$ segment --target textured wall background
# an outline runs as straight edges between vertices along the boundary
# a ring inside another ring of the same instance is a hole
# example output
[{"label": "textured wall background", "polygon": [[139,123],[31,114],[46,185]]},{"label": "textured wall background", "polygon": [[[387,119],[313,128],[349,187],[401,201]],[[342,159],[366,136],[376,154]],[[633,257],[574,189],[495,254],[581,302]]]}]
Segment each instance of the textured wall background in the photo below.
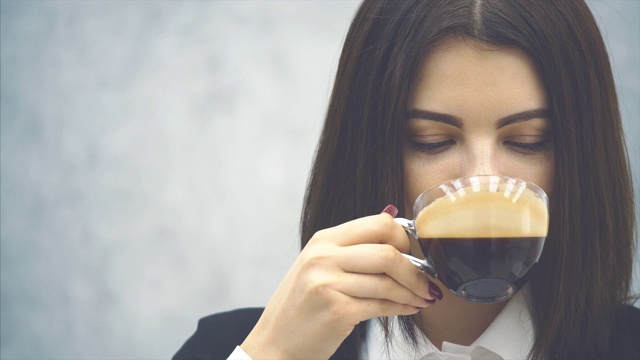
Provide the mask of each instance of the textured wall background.
[{"label": "textured wall background", "polygon": [[[0,9],[1,119],[1,333],[0,358],[5,359],[49,359],[94,358],[145,359],[170,357],[193,331],[199,316],[236,307],[264,305],[297,254],[297,225],[304,188],[344,34],[358,3],[354,2],[277,1],[209,2],[114,1],[2,1]],[[640,121],[640,2],[634,1],[590,2],[603,26],[613,56],[637,187],[640,190]]]}]

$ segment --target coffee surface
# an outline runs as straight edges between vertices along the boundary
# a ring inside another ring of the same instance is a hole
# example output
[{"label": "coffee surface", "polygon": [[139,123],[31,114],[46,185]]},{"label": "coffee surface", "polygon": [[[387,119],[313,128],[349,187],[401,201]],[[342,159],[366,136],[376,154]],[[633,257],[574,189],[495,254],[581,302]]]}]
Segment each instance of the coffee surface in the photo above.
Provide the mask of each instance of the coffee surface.
[{"label": "coffee surface", "polygon": [[548,231],[548,214],[545,202],[528,188],[506,191],[503,185],[494,192],[486,191],[474,191],[469,187],[448,194],[434,201],[419,213],[416,220],[416,228],[420,238],[494,238],[537,237],[546,236]]}]

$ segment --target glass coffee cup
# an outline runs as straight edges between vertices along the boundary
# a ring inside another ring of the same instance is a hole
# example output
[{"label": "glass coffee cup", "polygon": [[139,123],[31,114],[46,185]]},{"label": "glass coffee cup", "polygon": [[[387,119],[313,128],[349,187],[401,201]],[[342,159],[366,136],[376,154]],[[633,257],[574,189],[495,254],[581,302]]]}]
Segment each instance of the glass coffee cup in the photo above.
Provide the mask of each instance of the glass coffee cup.
[{"label": "glass coffee cup", "polygon": [[410,255],[405,255],[415,265],[444,284],[448,289],[461,298],[474,303],[491,303],[507,300],[523,287],[539,259],[548,231],[549,216],[548,211],[548,197],[540,187],[524,180],[502,176],[482,175],[449,180],[426,191],[416,198],[413,209],[414,219],[395,219],[419,244],[425,257],[424,261]]}]

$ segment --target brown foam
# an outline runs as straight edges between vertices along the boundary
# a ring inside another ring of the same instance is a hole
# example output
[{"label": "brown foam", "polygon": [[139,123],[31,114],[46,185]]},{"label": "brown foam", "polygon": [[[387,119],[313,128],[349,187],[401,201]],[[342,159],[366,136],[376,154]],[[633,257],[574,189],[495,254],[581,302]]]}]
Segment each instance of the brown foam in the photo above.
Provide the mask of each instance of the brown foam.
[{"label": "brown foam", "polygon": [[537,237],[546,236],[548,231],[548,214],[545,202],[539,198],[529,189],[525,188],[515,193],[504,192],[504,187],[499,188],[497,192],[482,191],[474,192],[469,187],[436,200],[422,210],[418,215],[416,221],[416,227],[420,238],[435,238],[508,237]]}]

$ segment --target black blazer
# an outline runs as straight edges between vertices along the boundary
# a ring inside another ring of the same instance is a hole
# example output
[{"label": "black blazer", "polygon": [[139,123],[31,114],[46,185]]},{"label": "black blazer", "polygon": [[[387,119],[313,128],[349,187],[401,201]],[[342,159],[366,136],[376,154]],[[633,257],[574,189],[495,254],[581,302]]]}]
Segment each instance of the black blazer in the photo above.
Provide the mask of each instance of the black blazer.
[{"label": "black blazer", "polygon": [[[200,360],[225,359],[232,353],[236,346],[241,344],[257,322],[264,308],[249,308],[231,311],[208,316],[200,320],[196,331],[174,356],[172,360]],[[611,335],[610,354],[610,359],[620,360],[627,359],[640,360],[640,309],[628,306],[621,312],[616,321]],[[331,358],[332,360],[341,359],[357,359],[359,347],[354,349],[353,341],[345,341]]]}]

